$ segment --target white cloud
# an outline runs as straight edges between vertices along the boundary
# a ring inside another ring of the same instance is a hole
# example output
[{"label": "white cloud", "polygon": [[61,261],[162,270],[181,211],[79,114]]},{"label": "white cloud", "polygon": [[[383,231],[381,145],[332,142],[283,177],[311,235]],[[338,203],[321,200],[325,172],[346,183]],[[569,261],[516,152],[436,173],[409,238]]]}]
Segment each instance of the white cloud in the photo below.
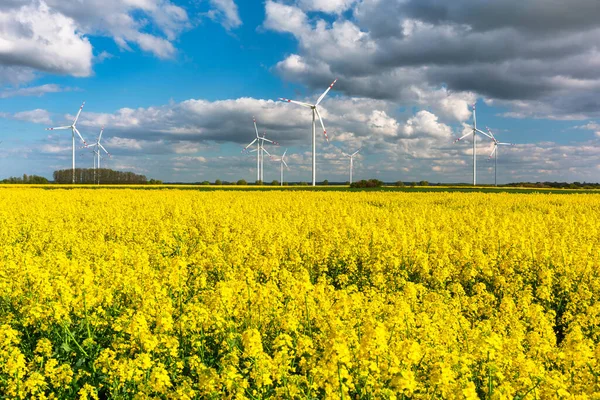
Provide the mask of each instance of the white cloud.
[{"label": "white cloud", "polygon": [[302,37],[302,34],[308,32],[309,28],[306,14],[296,7],[278,3],[270,0],[268,0],[265,5],[266,13],[266,18],[263,24],[265,28],[280,32],[288,32],[297,37]]},{"label": "white cloud", "polygon": [[596,136],[600,137],[600,124],[596,122],[590,122],[585,125],[575,127],[577,128],[575,129],[580,129],[592,131],[594,132]]},{"label": "white cloud", "polygon": [[242,21],[239,15],[238,8],[234,1],[235,0],[210,0],[210,4],[214,8],[208,12],[208,17],[222,24],[225,29],[229,30],[238,27],[242,25]]},{"label": "white cloud", "polygon": [[15,0],[0,6],[0,84],[11,84],[15,85],[30,81],[35,78],[35,71],[84,77],[91,76],[93,62],[101,62],[111,56],[104,52],[95,57],[88,36],[104,36],[112,38],[122,50],[129,51],[133,45],[160,58],[172,58],[177,53],[173,43],[181,32],[191,26],[186,10],[166,0]]},{"label": "white cloud", "polygon": [[54,73],[67,74],[75,76],[87,76],[91,75],[92,59],[92,47],[88,40],[78,30],[74,20],[52,9],[43,2],[36,4],[27,4],[17,8],[0,9],[0,64],[12,66],[16,65]]},{"label": "white cloud", "polygon": [[[195,99],[144,108],[123,108],[110,113],[96,113],[89,109],[80,116],[79,128],[86,138],[89,132],[97,132],[102,124],[107,124],[102,143],[113,156],[109,162],[146,169],[151,177],[174,181],[196,181],[220,179],[233,180],[254,178],[255,154],[240,154],[241,149],[255,137],[252,117],[256,115],[259,132],[265,131],[268,137],[281,143],[281,147],[272,147],[272,154],[280,155],[286,147],[291,170],[285,173],[290,180],[309,180],[311,166],[310,139],[310,112],[292,104],[251,98],[214,101]],[[399,111],[393,102],[341,96],[329,96],[322,102],[322,114],[333,142],[329,146],[319,130],[317,134],[317,148],[318,180],[347,181],[348,162],[341,154],[364,146],[357,161],[355,173],[357,179],[375,177],[388,181],[428,180],[435,182],[464,182],[470,180],[472,148],[470,144],[452,144],[452,137],[458,134],[432,110]],[[591,181],[597,179],[595,166],[600,164],[600,141],[592,140],[587,142],[567,145],[549,142],[503,148],[499,158],[499,182],[549,179]],[[53,157],[54,163],[68,164],[70,155],[70,135],[67,130],[64,134],[54,135],[43,141],[45,154],[56,153]],[[493,182],[493,164],[485,162],[491,150],[489,141],[478,141],[479,181]],[[265,180],[278,179],[277,165],[267,163]],[[582,129],[595,129],[594,123],[582,125]],[[39,113],[26,118],[30,120],[46,115]],[[34,150],[29,157],[44,157]]]},{"label": "white cloud", "polygon": [[77,90],[69,87],[63,87],[59,85],[55,84],[46,84],[38,86],[24,87],[14,89],[10,89],[0,90],[0,98],[6,98],[24,96],[35,96],[40,97],[48,93],[55,93],[68,91]]},{"label": "white cloud", "polygon": [[34,109],[36,110],[18,112],[12,115],[12,118],[17,120],[29,122],[37,124],[43,124],[47,125],[51,124],[52,120],[51,120],[49,112],[45,110],[41,109]]},{"label": "white cloud", "polygon": [[298,4],[303,10],[310,11],[319,11],[327,13],[332,13],[339,14],[345,11],[350,9],[358,0],[298,0]]},{"label": "white cloud", "polygon": [[[427,104],[442,119],[463,121],[468,118],[467,104],[481,97],[509,110],[504,116],[519,118],[584,119],[600,116],[600,102],[595,95],[600,88],[600,52],[593,45],[600,34],[600,27],[597,22],[600,10],[593,0],[579,0],[550,7],[541,2],[521,2],[511,0],[490,4],[463,0],[448,2],[432,0],[372,0],[323,2],[316,0],[267,0],[264,28],[293,34],[298,43],[298,50],[277,63],[274,70],[284,79],[304,84],[315,90],[333,77],[340,77],[339,89],[348,95],[393,100],[404,106]],[[335,19],[325,17],[315,11],[335,13]],[[351,7],[345,12],[336,14],[336,10]]]},{"label": "white cloud", "polygon": [[395,137],[398,134],[400,127],[399,123],[395,119],[388,116],[385,111],[381,110],[373,110],[370,116],[368,122],[372,132],[378,135]]},{"label": "white cloud", "polygon": [[72,148],[66,145],[62,146],[57,144],[44,144],[40,147],[40,151],[43,153],[52,154],[65,154],[69,152]]},{"label": "white cloud", "polygon": [[416,115],[408,119],[403,129],[405,134],[410,137],[434,137],[442,139],[450,139],[452,135],[452,130],[449,126],[439,122],[437,116],[428,111],[423,110],[416,113]]},{"label": "white cloud", "polygon": [[[134,139],[117,137],[116,135],[105,140],[104,144],[110,147],[122,149],[133,150],[142,150],[142,142],[138,140]],[[109,133],[111,132],[106,132]]]}]

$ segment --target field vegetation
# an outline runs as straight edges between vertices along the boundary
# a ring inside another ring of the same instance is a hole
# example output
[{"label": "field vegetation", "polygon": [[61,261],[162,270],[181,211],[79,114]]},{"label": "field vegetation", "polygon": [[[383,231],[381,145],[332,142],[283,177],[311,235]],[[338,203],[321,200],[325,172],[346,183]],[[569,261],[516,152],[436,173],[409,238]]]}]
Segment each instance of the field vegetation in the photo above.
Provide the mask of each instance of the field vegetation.
[{"label": "field vegetation", "polygon": [[414,193],[375,191],[228,191],[171,190],[5,188],[0,188],[0,398],[114,399],[251,399],[274,398],[305,399],[434,399],[600,399],[600,196],[498,193]]}]

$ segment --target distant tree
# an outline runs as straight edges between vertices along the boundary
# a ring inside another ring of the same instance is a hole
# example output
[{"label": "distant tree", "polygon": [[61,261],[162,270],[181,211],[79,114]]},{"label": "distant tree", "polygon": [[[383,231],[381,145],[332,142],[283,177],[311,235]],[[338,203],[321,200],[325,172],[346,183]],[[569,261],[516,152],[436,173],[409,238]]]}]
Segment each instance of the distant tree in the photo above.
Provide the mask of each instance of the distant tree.
[{"label": "distant tree", "polygon": [[261,180],[256,180],[255,183],[255,185],[263,185],[263,181]]},{"label": "distant tree", "polygon": [[221,185],[223,184],[221,180],[220,179],[216,179],[214,183],[214,185]]},{"label": "distant tree", "polygon": [[323,181],[322,184],[322,185],[326,186],[329,185],[329,181],[327,179]]},{"label": "distant tree", "polygon": [[272,186],[279,186],[280,184],[278,180],[273,180],[271,183]]},{"label": "distant tree", "polygon": [[205,181],[202,182],[201,185],[210,185],[210,182],[205,180]]},{"label": "distant tree", "polygon": [[381,187],[383,186],[383,182],[379,180],[375,179],[371,179],[367,180],[362,180],[357,182],[353,182],[350,186],[352,188],[372,188]]},{"label": "distant tree", "polygon": [[23,177],[10,177],[0,181],[0,183],[5,184],[47,184],[49,183],[48,179],[40,176],[34,175],[30,175],[24,174]]},{"label": "distant tree", "polygon": [[301,186],[308,186],[308,183],[306,182],[298,182],[298,185]]},{"label": "distant tree", "polygon": [[429,182],[424,180],[423,180],[419,182],[419,186],[429,186]]},{"label": "distant tree", "polygon": [[415,182],[411,182],[410,185],[413,189],[415,186],[417,186],[417,183]]},{"label": "distant tree", "polygon": [[[75,184],[85,184],[98,182],[104,184],[147,184],[148,181],[145,175],[136,174],[132,172],[118,171],[103,168],[94,170],[92,169],[83,169],[77,168],[75,171]],[[72,183],[73,172],[70,168],[66,170],[62,170],[54,171],[53,175],[55,183],[62,184],[68,184]]]},{"label": "distant tree", "polygon": [[405,186],[404,182],[400,181],[396,181],[398,182],[395,182],[395,186],[398,187],[403,187]]},{"label": "distant tree", "polygon": [[244,186],[242,185],[247,185],[247,181],[243,179],[241,179],[237,181],[237,185]]},{"label": "distant tree", "polygon": [[148,184],[153,185],[161,185],[163,184],[162,180],[149,179]]}]

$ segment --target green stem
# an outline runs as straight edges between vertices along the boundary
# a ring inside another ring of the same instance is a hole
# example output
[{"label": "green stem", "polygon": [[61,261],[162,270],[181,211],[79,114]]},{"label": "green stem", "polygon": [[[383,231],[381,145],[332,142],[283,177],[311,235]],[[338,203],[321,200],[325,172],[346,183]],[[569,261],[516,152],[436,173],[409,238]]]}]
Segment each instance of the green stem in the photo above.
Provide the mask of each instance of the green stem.
[{"label": "green stem", "polygon": [[89,356],[87,353],[78,342],[66,324],[65,323],[64,327],[66,331],[69,335],[76,345],[80,350],[86,357],[90,357]]}]

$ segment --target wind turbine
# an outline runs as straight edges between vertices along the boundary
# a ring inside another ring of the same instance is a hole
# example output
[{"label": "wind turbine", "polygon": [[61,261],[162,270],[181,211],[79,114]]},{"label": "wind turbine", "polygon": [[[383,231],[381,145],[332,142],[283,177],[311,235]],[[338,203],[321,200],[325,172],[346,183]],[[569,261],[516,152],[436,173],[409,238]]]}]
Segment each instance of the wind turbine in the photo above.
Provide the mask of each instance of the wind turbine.
[{"label": "wind turbine", "polygon": [[280,158],[275,158],[271,156],[271,160],[280,162],[280,186],[283,186],[283,167],[285,164],[285,166],[289,171],[289,167],[285,161],[285,156],[287,152],[287,149],[286,149],[283,154]]},{"label": "wind turbine", "polygon": [[315,115],[318,117],[323,129],[324,134],[328,144],[329,143],[329,139],[321,116],[317,107],[321,102],[337,81],[337,78],[333,82],[319,98],[315,104],[311,104],[283,98],[278,99],[289,103],[293,103],[312,109],[312,186],[316,186],[316,134]]},{"label": "wind turbine", "polygon": [[48,128],[45,130],[62,130],[71,129],[72,133],[72,183],[75,184],[75,134],[76,132],[83,143],[87,146],[87,144],[76,127],[76,124],[79,117],[86,102],[83,102],[73,122],[70,126],[64,126],[52,128]]},{"label": "wind turbine", "polygon": [[254,151],[257,151],[257,181],[260,181],[260,145],[258,131],[256,123],[256,120],[253,116],[253,120],[256,133],[256,138],[241,151],[244,152],[251,146],[256,142],[258,142],[257,145],[257,149]]},{"label": "wind turbine", "polygon": [[270,155],[264,148],[264,143],[265,141],[273,144],[278,146],[279,143],[266,138],[266,133],[263,133],[263,137],[259,136],[255,117],[253,119],[255,130],[256,138],[241,151],[244,152],[251,146],[256,142],[257,144],[257,148],[250,151],[251,152],[257,151],[257,181],[263,181],[264,174],[263,173],[263,168],[264,164],[263,159],[263,151]]},{"label": "wind turbine", "polygon": [[350,184],[354,183],[353,182],[353,160],[354,156],[356,156],[362,148],[362,147],[358,149],[358,150],[351,154],[347,154],[343,152],[342,153],[342,154],[350,159]]},{"label": "wind turbine", "polygon": [[476,186],[476,161],[477,139],[477,132],[491,139],[491,137],[486,133],[482,131],[477,128],[476,109],[476,104],[473,104],[473,122],[472,131],[455,140],[454,143],[455,143],[465,138],[470,135],[474,136],[473,137],[473,185]]},{"label": "wind turbine", "polygon": [[270,143],[274,145],[279,145],[279,143],[265,138],[266,134],[264,131],[262,137],[260,137],[261,145],[261,156],[260,154],[261,160],[261,181],[264,182],[264,153],[266,153],[271,158],[271,154],[267,151],[265,147],[264,148],[265,141]]},{"label": "wind turbine", "polygon": [[496,139],[489,127],[486,127],[490,137],[493,141],[493,145],[494,147],[492,152],[489,157],[490,160],[493,156],[495,156],[494,177],[494,185],[497,186],[497,168],[498,150],[498,146],[512,146],[516,145],[514,143],[510,143],[500,142]]},{"label": "wind turbine", "polygon": [[[110,153],[106,150],[102,144],[100,143],[104,129],[103,125],[97,138],[96,142],[90,145],[85,144],[84,148],[95,148],[91,151],[94,153],[94,177],[96,177],[96,165],[98,170],[100,169],[101,158],[102,159],[100,150],[102,150],[110,157]],[[98,178],[98,185],[99,183],[99,176]]]}]

